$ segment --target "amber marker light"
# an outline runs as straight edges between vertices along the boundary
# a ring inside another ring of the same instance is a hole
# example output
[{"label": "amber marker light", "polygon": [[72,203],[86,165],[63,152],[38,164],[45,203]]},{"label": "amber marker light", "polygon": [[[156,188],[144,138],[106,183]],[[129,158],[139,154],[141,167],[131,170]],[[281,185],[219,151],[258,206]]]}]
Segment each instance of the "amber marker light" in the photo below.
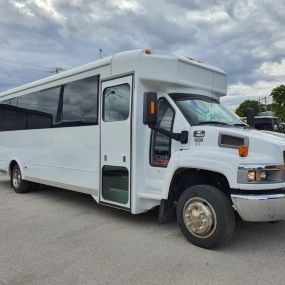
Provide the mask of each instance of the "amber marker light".
[{"label": "amber marker light", "polygon": [[245,157],[248,156],[249,149],[248,146],[244,145],[240,145],[238,151],[239,149],[239,154],[241,157]]},{"label": "amber marker light", "polygon": [[151,115],[155,114],[155,102],[153,101],[151,101],[150,108],[150,113]]},{"label": "amber marker light", "polygon": [[146,49],[144,52],[145,54],[150,55],[152,54],[152,51],[150,49]]}]

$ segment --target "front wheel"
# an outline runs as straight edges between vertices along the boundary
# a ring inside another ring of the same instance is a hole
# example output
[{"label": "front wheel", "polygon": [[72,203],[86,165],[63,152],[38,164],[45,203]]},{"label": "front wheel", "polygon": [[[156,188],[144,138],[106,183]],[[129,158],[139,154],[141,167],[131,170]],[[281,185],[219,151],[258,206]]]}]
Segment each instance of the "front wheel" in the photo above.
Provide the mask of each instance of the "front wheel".
[{"label": "front wheel", "polygon": [[22,179],[22,175],[20,169],[18,165],[15,165],[12,170],[11,175],[11,185],[15,192],[18,193],[25,193],[29,191],[30,189],[30,182],[26,181]]},{"label": "front wheel", "polygon": [[228,241],[233,235],[235,227],[235,215],[234,210],[228,198],[218,189],[209,185],[196,185],[186,189],[179,198],[177,206],[177,219],[181,230],[185,237],[193,244],[203,248],[214,248]]}]

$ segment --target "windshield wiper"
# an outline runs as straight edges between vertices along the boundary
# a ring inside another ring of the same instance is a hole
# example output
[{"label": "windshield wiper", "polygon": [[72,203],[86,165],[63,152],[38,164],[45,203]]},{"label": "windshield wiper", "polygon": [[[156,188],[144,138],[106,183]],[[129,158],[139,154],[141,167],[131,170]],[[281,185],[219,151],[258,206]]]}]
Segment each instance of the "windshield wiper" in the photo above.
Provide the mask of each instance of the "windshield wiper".
[{"label": "windshield wiper", "polygon": [[245,129],[252,129],[254,128],[246,124],[240,123],[235,123],[237,124],[233,124],[233,126],[242,127]]},{"label": "windshield wiper", "polygon": [[214,121],[202,121],[197,124],[198,125],[210,124],[225,125],[230,125],[224,122]]}]

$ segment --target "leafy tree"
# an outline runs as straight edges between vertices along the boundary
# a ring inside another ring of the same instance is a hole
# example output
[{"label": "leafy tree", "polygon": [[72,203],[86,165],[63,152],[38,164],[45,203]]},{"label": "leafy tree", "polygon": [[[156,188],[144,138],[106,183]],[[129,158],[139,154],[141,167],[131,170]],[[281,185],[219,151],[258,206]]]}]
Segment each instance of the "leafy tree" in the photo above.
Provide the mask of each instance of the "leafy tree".
[{"label": "leafy tree", "polygon": [[282,121],[285,121],[285,85],[281,85],[273,89],[270,95],[271,96],[272,96],[273,101],[272,105],[272,109],[276,115],[282,119]]},{"label": "leafy tree", "polygon": [[239,105],[239,106],[235,111],[237,115],[241,117],[245,117],[246,115],[246,109],[248,108],[252,108],[255,116],[259,113],[261,109],[261,105],[258,101],[254,100],[247,100],[245,101]]}]

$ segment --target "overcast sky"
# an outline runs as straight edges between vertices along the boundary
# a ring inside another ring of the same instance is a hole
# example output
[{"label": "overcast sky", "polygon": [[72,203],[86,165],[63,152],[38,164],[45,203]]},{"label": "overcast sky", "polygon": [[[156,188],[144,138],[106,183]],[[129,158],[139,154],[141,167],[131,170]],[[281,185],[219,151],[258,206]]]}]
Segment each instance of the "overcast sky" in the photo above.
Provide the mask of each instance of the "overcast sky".
[{"label": "overcast sky", "polygon": [[130,49],[147,48],[167,50],[195,58],[224,69],[228,75],[228,95],[222,102],[234,109],[238,104],[246,99],[256,99],[260,96],[268,96],[272,88],[285,83],[285,0],[237,0],[175,0],[97,0],[0,0],[0,91],[50,75],[48,71],[55,67],[62,67],[66,69],[92,61],[99,58],[99,48],[103,48],[103,56]]}]

